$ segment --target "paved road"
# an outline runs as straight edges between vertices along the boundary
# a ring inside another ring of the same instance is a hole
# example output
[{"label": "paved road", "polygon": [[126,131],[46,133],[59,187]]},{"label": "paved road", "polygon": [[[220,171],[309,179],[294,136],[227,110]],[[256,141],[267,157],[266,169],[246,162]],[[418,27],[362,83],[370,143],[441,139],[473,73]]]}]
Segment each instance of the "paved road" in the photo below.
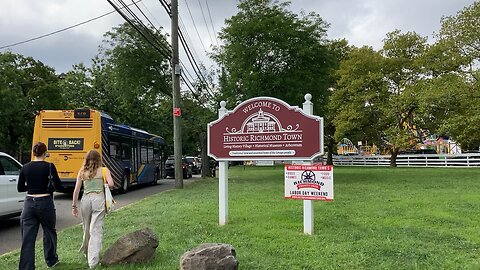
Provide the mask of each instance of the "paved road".
[{"label": "paved road", "polygon": [[[146,197],[166,190],[173,189],[175,184],[174,179],[161,179],[156,186],[147,186],[133,187],[127,194],[113,195],[117,203],[115,207],[122,207],[129,204]],[[0,221],[0,255],[1,255],[18,248],[21,246],[21,237],[19,221],[19,217],[9,219]],[[72,194],[55,193],[54,197],[57,213],[57,231],[81,223],[80,217],[76,219],[71,215],[71,204]],[[197,180],[201,176],[195,175],[190,179],[184,179],[184,184],[188,184],[193,180]],[[42,238],[42,231],[40,228],[37,240]]]}]

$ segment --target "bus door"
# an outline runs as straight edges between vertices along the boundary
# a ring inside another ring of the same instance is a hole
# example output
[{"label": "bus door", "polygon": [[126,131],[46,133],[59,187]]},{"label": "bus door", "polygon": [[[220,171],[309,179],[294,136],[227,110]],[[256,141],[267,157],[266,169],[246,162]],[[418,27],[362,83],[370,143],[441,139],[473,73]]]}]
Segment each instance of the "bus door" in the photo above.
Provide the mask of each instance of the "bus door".
[{"label": "bus door", "polygon": [[164,165],[162,162],[162,154],[161,147],[158,143],[154,143],[154,148],[153,152],[154,156],[154,163],[157,168],[158,168],[157,175],[157,179],[154,180],[160,180],[160,179],[164,174]]},{"label": "bus door", "polygon": [[131,156],[131,177],[133,177],[135,182],[137,182],[137,175],[139,160],[138,152],[139,146],[139,142],[137,141],[132,141]]}]

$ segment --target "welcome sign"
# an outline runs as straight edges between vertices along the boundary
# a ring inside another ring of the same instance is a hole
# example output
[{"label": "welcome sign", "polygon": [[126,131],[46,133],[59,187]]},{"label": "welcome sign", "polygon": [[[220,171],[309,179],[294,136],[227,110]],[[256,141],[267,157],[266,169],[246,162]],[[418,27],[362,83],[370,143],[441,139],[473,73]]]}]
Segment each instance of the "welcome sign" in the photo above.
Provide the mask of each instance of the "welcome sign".
[{"label": "welcome sign", "polygon": [[296,106],[292,107],[283,101],[272,97],[259,97],[250,99],[240,104],[232,111],[227,112],[224,116],[208,125],[208,154],[219,161],[226,160],[310,160],[323,153],[323,118],[306,114]]}]

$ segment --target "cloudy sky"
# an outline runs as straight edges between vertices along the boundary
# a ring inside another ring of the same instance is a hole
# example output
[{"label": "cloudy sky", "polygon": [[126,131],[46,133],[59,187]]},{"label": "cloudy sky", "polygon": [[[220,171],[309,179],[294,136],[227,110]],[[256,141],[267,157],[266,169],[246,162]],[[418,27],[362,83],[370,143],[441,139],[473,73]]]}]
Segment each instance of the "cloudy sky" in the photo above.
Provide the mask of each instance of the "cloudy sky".
[{"label": "cloudy sky", "polygon": [[[313,11],[321,15],[330,25],[328,36],[332,38],[346,38],[350,43],[357,46],[368,45],[379,50],[386,33],[398,29],[405,31],[414,31],[432,40],[433,33],[439,30],[441,17],[455,14],[464,7],[472,4],[475,0],[291,0],[290,9],[297,13],[303,10],[307,12]],[[2,0],[2,7],[0,11],[0,48],[47,34],[87,21],[112,11],[112,6],[105,0]],[[69,71],[73,64],[84,63],[90,66],[90,59],[96,55],[104,33],[124,21],[116,12],[59,33],[11,47],[0,49],[0,53],[7,50],[37,59],[50,66],[54,67],[58,73]],[[218,32],[224,26],[224,20],[237,12],[237,0],[178,0],[181,23],[185,25],[195,53],[208,68],[212,64],[206,55],[216,43],[214,31]],[[156,26],[162,26],[168,34],[170,27],[169,18],[158,0],[141,0],[138,5]],[[124,0],[128,5],[133,0]]]}]

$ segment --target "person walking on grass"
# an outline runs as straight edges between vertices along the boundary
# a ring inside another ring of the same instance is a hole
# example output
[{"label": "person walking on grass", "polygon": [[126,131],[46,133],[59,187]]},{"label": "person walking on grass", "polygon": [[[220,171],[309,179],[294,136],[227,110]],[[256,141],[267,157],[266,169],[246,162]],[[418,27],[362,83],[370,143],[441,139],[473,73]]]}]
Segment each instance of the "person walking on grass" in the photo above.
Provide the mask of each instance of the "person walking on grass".
[{"label": "person walking on grass", "polygon": [[41,225],[43,230],[43,239],[44,257],[48,268],[57,265],[59,261],[57,253],[56,213],[53,197],[53,190],[49,190],[48,185],[51,178],[56,189],[60,189],[61,183],[55,165],[45,161],[47,153],[47,148],[44,143],[40,142],[33,145],[32,151],[34,159],[22,167],[17,185],[18,192],[27,192],[23,208],[20,219],[22,241],[19,265],[19,270],[31,270],[35,269],[35,243],[38,233],[39,225]]},{"label": "person walking on grass", "polygon": [[100,154],[95,150],[90,150],[87,154],[81,168],[78,173],[75,187],[73,195],[72,208],[72,215],[78,218],[78,212],[77,203],[81,187],[83,186],[83,194],[80,207],[83,226],[83,241],[80,250],[86,257],[90,268],[95,268],[99,262],[99,255],[102,247],[103,233],[103,223],[105,212],[104,177],[110,188],[114,186],[110,171],[106,167],[104,173],[101,164],[102,164]]}]

